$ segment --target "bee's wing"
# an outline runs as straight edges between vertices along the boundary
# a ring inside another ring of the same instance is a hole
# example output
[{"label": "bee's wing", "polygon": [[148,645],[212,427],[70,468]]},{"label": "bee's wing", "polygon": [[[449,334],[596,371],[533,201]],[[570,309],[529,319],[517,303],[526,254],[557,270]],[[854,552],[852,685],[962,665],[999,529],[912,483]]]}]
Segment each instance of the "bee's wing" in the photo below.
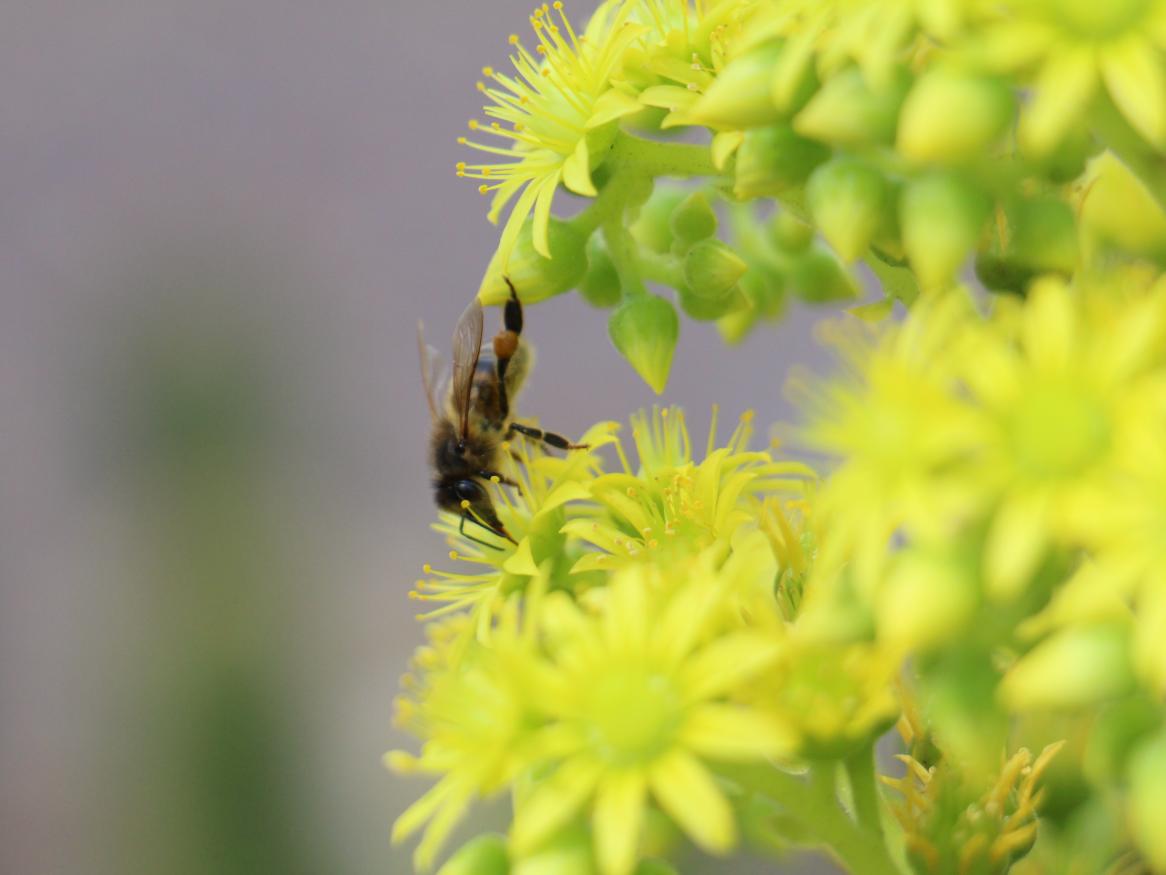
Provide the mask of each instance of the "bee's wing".
[{"label": "bee's wing", "polygon": [[451,392],[454,408],[460,419],[460,435],[463,439],[467,436],[470,399],[473,380],[480,354],[483,334],[483,314],[481,306],[475,297],[460,317],[454,333],[452,348],[452,375]]},{"label": "bee's wing", "polygon": [[439,365],[440,353],[433,347],[425,343],[423,333],[423,325],[419,320],[417,328],[417,336],[424,393],[432,419],[435,423],[440,420],[440,403],[435,393],[434,375]]}]

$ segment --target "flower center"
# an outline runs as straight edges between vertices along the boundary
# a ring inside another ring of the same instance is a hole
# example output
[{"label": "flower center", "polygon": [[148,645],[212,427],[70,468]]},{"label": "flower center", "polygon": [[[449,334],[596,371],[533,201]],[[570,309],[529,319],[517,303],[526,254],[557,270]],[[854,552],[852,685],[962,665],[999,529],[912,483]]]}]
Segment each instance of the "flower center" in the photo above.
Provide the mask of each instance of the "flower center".
[{"label": "flower center", "polygon": [[1136,28],[1145,16],[1150,0],[1078,0],[1058,0],[1054,8],[1062,23],[1071,32],[1090,41],[1097,41],[1122,35]]},{"label": "flower center", "polygon": [[626,765],[645,762],[665,752],[669,747],[681,717],[680,698],[670,678],[647,670],[624,667],[598,673],[585,696],[585,708],[595,748],[611,764]]},{"label": "flower center", "polygon": [[1065,385],[1048,385],[1031,392],[1022,407],[1013,414],[1010,426],[1010,436],[1012,447],[1023,470],[1040,479],[1055,479],[1070,476],[1083,470],[1108,447],[1110,439],[1110,425],[1104,408],[1097,400]]}]

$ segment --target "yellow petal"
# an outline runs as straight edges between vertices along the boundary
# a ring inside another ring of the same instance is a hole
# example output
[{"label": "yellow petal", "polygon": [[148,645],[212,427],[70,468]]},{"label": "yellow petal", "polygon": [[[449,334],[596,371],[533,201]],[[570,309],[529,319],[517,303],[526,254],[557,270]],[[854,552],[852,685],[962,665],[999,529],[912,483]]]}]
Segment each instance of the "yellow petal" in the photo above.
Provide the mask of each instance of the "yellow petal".
[{"label": "yellow petal", "polygon": [[1031,290],[1022,325],[1024,347],[1035,368],[1041,372],[1055,374],[1063,371],[1077,354],[1077,331],[1075,310],[1064,285],[1057,280],[1047,279],[1036,283]]},{"label": "yellow petal", "polygon": [[539,184],[532,182],[526,186],[513,208],[500,236],[497,252],[497,266],[499,270],[505,270],[508,265],[510,256],[524,223],[534,204],[539,192]]},{"label": "yellow petal", "polygon": [[1042,495],[1018,495],[1007,500],[992,523],[987,540],[985,557],[988,595],[1001,600],[1013,598],[1027,583],[1044,551],[1046,543],[1046,501]]},{"label": "yellow petal", "polygon": [[585,128],[589,130],[626,115],[641,110],[642,106],[637,98],[624,93],[616,89],[611,89],[598,98],[592,108],[592,114],[585,124]]},{"label": "yellow petal", "polygon": [[787,755],[795,749],[798,739],[792,728],[779,720],[756,711],[725,705],[714,704],[702,706],[692,711],[680,733],[680,739],[690,749],[704,756],[715,759],[740,761],[771,758]]},{"label": "yellow petal", "polygon": [[1102,74],[1109,92],[1117,106],[1134,127],[1151,143],[1159,149],[1166,149],[1166,74],[1163,70],[1160,53],[1140,36],[1135,36],[1119,46],[1107,51],[1101,62]]},{"label": "yellow petal", "polygon": [[530,538],[523,538],[512,555],[505,560],[502,565],[503,570],[511,574],[532,576],[538,573],[538,567],[533,556],[532,547]]},{"label": "yellow petal", "polygon": [[1022,114],[1019,132],[1021,143],[1026,149],[1039,155],[1046,153],[1058,144],[1066,131],[1079,117],[1092,97],[1096,84],[1096,62],[1090,49],[1081,48],[1067,51],[1053,56],[1045,63],[1036,80],[1033,99]]},{"label": "yellow petal", "polygon": [[726,637],[711,644],[689,659],[685,666],[682,683],[689,701],[699,701],[722,694],[740,682],[762,670],[776,659],[781,649],[781,643],[773,638],[753,633],[738,633]]},{"label": "yellow petal", "polygon": [[588,148],[585,136],[581,137],[573,153],[565,161],[562,167],[562,179],[565,186],[570,190],[578,194],[588,196],[596,196],[597,192],[591,179]]},{"label": "yellow petal", "polygon": [[561,172],[557,172],[540,183],[533,211],[532,241],[535,250],[545,258],[551,258],[548,236],[548,230],[551,208],[554,194],[561,176]]},{"label": "yellow petal", "polygon": [[511,830],[511,841],[514,849],[520,856],[529,853],[572,817],[594,790],[599,774],[599,768],[595,762],[579,756],[563,764],[553,775],[539,783],[517,810]]},{"label": "yellow petal", "polygon": [[636,852],[644,811],[646,784],[644,775],[639,770],[615,774],[605,779],[599,788],[593,815],[593,827],[599,868],[604,875],[630,875],[636,861]]},{"label": "yellow petal", "polygon": [[736,827],[731,808],[709,771],[697,759],[680,751],[676,751],[658,761],[652,768],[649,777],[653,794],[659,804],[682,828],[696,844],[713,853],[723,853],[731,849],[736,840]]}]

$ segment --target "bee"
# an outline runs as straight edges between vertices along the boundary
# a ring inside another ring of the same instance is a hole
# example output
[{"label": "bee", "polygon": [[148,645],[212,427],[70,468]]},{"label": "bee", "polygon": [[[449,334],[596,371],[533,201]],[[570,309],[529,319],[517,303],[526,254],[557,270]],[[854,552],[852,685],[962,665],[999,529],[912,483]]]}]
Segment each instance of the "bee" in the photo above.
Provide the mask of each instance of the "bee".
[{"label": "bee", "polygon": [[503,327],[492,340],[493,358],[482,358],[483,310],[476,298],[463,312],[454,331],[452,346],[452,370],[442,399],[435,390],[433,372],[438,352],[425,344],[420,323],[418,333],[423,385],[431,417],[430,463],[434,473],[432,483],[438,508],[460,515],[459,534],[484,546],[500,549],[497,545],[475,538],[464,530],[468,520],[497,536],[517,543],[500,521],[485,486],[494,478],[511,488],[519,485],[500,472],[505,459],[504,442],[519,434],[562,450],[586,449],[588,445],[571,443],[563,436],[513,421],[512,404],[530,371],[532,355],[529,345],[521,341],[523,310],[512,282],[506,278],[511,293],[503,311]]}]

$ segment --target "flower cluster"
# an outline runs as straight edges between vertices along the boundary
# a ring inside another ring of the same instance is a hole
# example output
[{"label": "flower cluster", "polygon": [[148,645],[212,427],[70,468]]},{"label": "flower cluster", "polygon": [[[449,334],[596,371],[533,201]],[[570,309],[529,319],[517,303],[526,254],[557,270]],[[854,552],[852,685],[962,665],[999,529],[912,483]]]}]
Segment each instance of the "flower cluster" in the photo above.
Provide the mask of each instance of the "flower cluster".
[{"label": "flower cluster", "polygon": [[[474,800],[509,791],[514,811],[507,836],[479,836],[451,856],[441,875],[565,872],[651,875],[686,841],[717,855],[744,841],[762,850],[821,846],[852,873],[1166,872],[1166,250],[1166,0],[603,0],[584,27],[557,2],[532,13],[533,43],[513,35],[510,69],[484,69],[485,113],[463,142],[481,157],[457,167],[491,196],[490,220],[511,208],[478,294],[483,304],[502,303],[512,282],[530,304],[574,289],[608,315],[611,344],[656,392],[665,390],[683,315],[714,324],[729,343],[782,316],[792,300],[849,309],[821,338],[839,352],[839,374],[788,380],[803,417],[795,440],[823,460],[813,468],[779,451],[750,449],[750,415],[722,442],[714,418],[704,453],[694,452],[682,411],[672,407],[632,416],[630,444],[610,422],[584,437],[590,448],[552,457],[523,440],[490,496],[514,542],[466,538],[452,516],[436,525],[452,547],[445,569],[427,568],[411,595],[426,607],[430,643],[418,651],[398,705],[399,724],[422,740],[420,754],[390,753],[389,766],[438,780],[395,824],[396,839],[421,833],[415,860],[425,870]],[[901,766],[876,761],[873,744],[897,721],[903,741]],[[583,200],[568,219],[551,212],[559,186]]]}]

